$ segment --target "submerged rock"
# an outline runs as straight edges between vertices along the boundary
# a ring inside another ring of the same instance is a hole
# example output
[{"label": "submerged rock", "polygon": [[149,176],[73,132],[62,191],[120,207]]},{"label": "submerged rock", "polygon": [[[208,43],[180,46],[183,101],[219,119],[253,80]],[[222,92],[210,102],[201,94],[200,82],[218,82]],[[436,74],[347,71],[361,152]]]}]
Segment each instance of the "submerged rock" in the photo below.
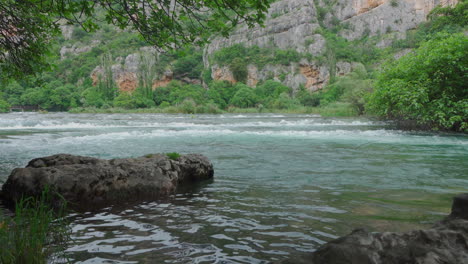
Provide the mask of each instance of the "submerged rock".
[{"label": "submerged rock", "polygon": [[451,214],[443,220],[427,230],[419,230],[402,233],[382,232],[384,233],[371,233],[361,229],[355,230],[350,234],[330,242],[319,248],[312,256],[312,263],[317,264],[325,263],[330,264],[402,264],[410,263],[421,264],[453,264],[468,263],[468,194],[463,194],[454,198]]},{"label": "submerged rock", "polygon": [[183,155],[173,161],[163,154],[148,155],[138,158],[115,159],[109,160],[63,154],[58,154],[52,156],[39,158],[31,160],[25,168],[15,168],[2,188],[2,196],[8,201],[14,203],[23,197],[38,196],[47,186],[65,198],[73,208],[93,208],[97,206],[120,203],[134,200],[164,198],[175,192],[176,188],[180,185],[185,185],[212,178],[214,173],[212,165],[207,158],[202,155],[196,154]]}]

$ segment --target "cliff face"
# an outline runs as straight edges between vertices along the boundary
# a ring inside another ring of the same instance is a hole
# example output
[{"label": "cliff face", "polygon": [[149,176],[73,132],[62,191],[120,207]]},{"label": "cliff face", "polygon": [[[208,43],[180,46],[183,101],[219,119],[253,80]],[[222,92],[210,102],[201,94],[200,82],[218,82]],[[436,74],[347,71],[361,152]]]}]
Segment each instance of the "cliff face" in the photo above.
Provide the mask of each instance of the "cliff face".
[{"label": "cliff face", "polygon": [[351,28],[343,31],[342,36],[348,39],[356,39],[365,34],[374,35],[391,31],[395,31],[403,33],[414,28],[419,24],[426,21],[427,14],[438,5],[446,6],[450,5],[453,6],[459,1],[455,0],[354,0],[352,1],[338,1],[342,3],[334,8],[336,17],[343,23],[348,23]]},{"label": "cliff face", "polygon": [[[332,7],[323,0],[281,0],[271,4],[264,27],[257,27],[250,29],[242,25],[227,38],[215,38],[205,49],[204,62],[206,67],[211,67],[213,80],[227,80],[235,83],[233,75],[225,65],[210,65],[210,56],[220,49],[237,44],[242,44],[248,47],[256,45],[262,48],[269,48],[292,49],[302,53],[309,53],[313,56],[318,56],[324,53],[326,48],[326,41],[323,35],[317,33],[319,28],[341,25],[343,29],[338,34],[349,40],[358,39],[365,35],[372,36],[384,33],[398,32],[400,36],[424,21],[431,10],[438,5],[446,6],[456,4],[458,0],[338,0]],[[252,65],[248,67],[248,84],[252,85],[272,77],[290,87],[297,88],[301,85],[312,91],[321,89],[329,80],[331,70],[340,75],[350,72],[353,68],[353,62],[336,62],[336,69],[332,69],[313,60],[303,60],[288,67],[277,65],[268,65],[260,69]],[[381,45],[389,45],[389,43],[382,43]],[[279,79],[280,74],[283,78]]]},{"label": "cliff face", "polygon": [[[295,89],[302,85],[311,91],[321,90],[328,82],[331,75],[343,75],[351,72],[357,63],[350,61],[338,61],[334,63],[325,63],[317,58],[325,57],[327,49],[327,39],[322,35],[323,29],[340,28],[337,34],[349,40],[359,39],[363,36],[376,36],[382,34],[391,33],[398,38],[404,37],[405,32],[416,27],[422,22],[426,20],[427,14],[438,5],[447,6],[456,4],[458,0],[339,0],[335,1],[315,0],[280,0],[271,4],[264,26],[251,28],[244,25],[239,26],[227,39],[219,37],[212,39],[211,43],[205,47],[203,61],[205,68],[210,68],[212,73],[211,77],[215,80],[225,80],[233,83],[237,82],[232,72],[227,65],[217,65],[211,62],[212,55],[223,48],[238,44],[242,44],[247,47],[255,46],[288,50],[294,50],[301,54],[309,54],[298,61],[289,65],[269,64],[260,67],[253,64],[247,65],[247,84],[254,87],[258,82],[273,79]],[[130,92],[134,91],[138,85],[141,68],[140,57],[142,53],[151,52],[151,48],[143,47],[126,56],[115,58],[111,66],[113,79],[121,91]],[[94,40],[84,46],[78,43],[62,47],[60,54],[62,59],[90,51],[94,47],[102,46],[102,41]],[[174,76],[169,66],[164,73],[154,77],[153,84],[154,89],[166,85],[174,78],[179,78]],[[104,70],[102,66],[97,66],[91,73],[94,86],[103,78]],[[62,27],[65,40],[72,38],[72,29],[67,26]],[[381,41],[377,46],[387,46],[391,44],[393,38],[388,38]],[[200,83],[199,80],[184,78],[185,83]]]}]

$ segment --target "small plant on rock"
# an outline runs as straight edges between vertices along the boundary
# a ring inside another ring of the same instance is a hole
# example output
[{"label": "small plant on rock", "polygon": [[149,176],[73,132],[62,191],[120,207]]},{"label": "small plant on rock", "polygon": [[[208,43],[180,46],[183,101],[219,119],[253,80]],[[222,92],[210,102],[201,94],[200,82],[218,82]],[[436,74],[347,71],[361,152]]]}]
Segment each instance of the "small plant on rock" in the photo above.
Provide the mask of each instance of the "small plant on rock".
[{"label": "small plant on rock", "polygon": [[173,160],[177,160],[181,155],[180,154],[176,152],[171,152],[173,153],[166,153],[166,155],[167,155],[169,159]]}]

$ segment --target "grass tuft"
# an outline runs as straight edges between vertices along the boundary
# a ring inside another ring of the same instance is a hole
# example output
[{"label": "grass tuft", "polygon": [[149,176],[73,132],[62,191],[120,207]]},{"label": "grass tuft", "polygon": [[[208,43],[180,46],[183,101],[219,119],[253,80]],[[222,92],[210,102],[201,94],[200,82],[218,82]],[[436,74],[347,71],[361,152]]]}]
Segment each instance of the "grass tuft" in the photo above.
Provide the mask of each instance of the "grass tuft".
[{"label": "grass tuft", "polygon": [[63,252],[70,239],[70,231],[68,223],[63,216],[65,215],[65,205],[58,209],[53,209],[50,205],[52,201],[51,191],[46,188],[40,197],[23,199],[16,203],[15,210],[15,214],[13,217],[5,216],[0,212],[0,242],[1,246],[0,255],[0,263],[9,264],[17,263],[34,264],[52,263],[59,260],[63,263],[67,259]]}]

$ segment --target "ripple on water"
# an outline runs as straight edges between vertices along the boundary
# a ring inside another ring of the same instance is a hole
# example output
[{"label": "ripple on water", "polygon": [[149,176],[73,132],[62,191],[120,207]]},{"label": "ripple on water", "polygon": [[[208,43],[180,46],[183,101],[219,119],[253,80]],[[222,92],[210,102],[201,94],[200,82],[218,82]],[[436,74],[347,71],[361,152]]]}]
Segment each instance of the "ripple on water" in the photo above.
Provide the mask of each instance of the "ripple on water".
[{"label": "ripple on water", "polygon": [[406,132],[393,129],[390,124],[363,119],[324,118],[314,115],[265,114],[185,115],[143,114],[35,114],[15,113],[3,115],[0,121],[0,182],[4,182],[12,168],[24,166],[32,158],[64,152],[106,158],[137,156],[158,152],[203,153],[213,161],[216,173],[214,182],[199,186],[189,191],[178,194],[168,200],[105,208],[95,212],[70,215],[74,239],[67,251],[75,263],[155,263],[215,263],[307,263],[307,256],[320,245],[363,225],[373,230],[401,231],[429,225],[448,212],[452,194],[467,191],[468,151],[468,137],[464,135],[433,133]]}]

